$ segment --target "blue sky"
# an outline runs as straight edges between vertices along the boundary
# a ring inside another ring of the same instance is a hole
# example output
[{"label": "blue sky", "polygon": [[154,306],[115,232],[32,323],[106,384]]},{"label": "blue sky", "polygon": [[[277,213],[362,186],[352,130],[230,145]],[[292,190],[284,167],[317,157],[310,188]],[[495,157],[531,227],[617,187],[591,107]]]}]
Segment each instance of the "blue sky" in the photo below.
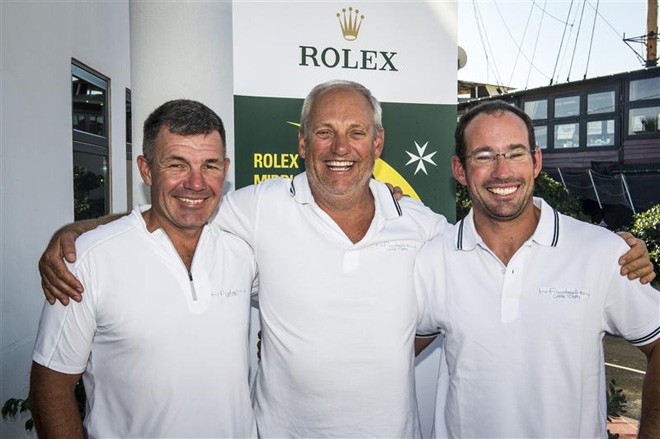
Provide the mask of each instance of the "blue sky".
[{"label": "blue sky", "polygon": [[[458,44],[466,50],[468,57],[467,65],[457,73],[460,80],[497,83],[518,88],[531,88],[548,85],[553,77],[553,83],[565,83],[569,77],[571,81],[581,80],[585,74],[589,78],[640,69],[644,66],[637,56],[622,40],[622,36],[635,37],[646,33],[647,0],[610,1],[604,0],[573,1],[543,0],[512,1],[508,0],[458,0],[459,25]],[[639,53],[645,56],[645,50],[641,45],[631,43]],[[600,12],[594,27],[595,7]],[[593,28],[593,43],[589,54]],[[482,41],[487,41],[486,52]]]}]

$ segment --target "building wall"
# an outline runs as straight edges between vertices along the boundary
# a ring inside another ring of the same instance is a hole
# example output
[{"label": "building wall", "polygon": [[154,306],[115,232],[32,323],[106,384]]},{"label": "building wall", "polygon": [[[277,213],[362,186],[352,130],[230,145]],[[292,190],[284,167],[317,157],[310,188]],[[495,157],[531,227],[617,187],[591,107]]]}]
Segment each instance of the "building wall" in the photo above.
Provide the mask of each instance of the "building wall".
[{"label": "building wall", "polygon": [[[55,228],[73,220],[71,63],[74,58],[110,78],[110,123],[111,205],[114,212],[126,210],[125,133],[125,89],[130,87],[128,2],[24,2],[4,1],[0,3],[2,53],[0,57],[1,88],[0,129],[0,220],[1,238],[0,273],[0,403],[11,397],[27,396],[31,353],[43,300],[36,266],[38,258]],[[0,437],[22,437],[23,422],[0,422]]]}]

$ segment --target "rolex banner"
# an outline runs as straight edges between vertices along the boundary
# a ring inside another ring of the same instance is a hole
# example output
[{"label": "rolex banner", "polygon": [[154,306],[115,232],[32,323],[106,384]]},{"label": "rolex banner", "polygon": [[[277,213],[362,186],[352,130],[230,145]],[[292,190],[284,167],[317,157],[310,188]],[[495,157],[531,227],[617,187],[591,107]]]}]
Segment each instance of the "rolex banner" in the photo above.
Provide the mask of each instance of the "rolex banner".
[{"label": "rolex banner", "polygon": [[297,150],[297,133],[303,99],[316,84],[333,79],[346,79],[364,84],[382,103],[386,145],[373,173],[377,179],[402,187],[405,192],[454,220],[454,184],[451,176],[450,159],[453,152],[453,131],[456,123],[457,55],[455,2],[310,2],[233,2],[235,123],[235,164],[236,186],[240,187],[278,176],[292,177],[305,169]]}]

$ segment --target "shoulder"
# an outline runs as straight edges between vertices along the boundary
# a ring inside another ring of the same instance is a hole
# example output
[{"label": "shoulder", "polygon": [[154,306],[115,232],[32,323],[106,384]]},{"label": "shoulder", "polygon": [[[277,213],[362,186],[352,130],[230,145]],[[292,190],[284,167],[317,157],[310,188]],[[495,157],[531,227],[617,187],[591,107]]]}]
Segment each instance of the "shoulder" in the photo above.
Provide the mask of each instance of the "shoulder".
[{"label": "shoulder", "polygon": [[224,253],[230,253],[236,256],[239,256],[251,259],[253,258],[253,250],[244,240],[234,234],[223,230],[217,227],[208,227],[209,238],[214,242],[214,246]]},{"label": "shoulder", "polygon": [[139,220],[136,216],[135,210],[132,213],[109,223],[100,226],[95,229],[81,235],[76,241],[76,251],[78,255],[77,261],[81,261],[85,259],[90,252],[96,252],[105,250],[116,245],[121,246],[125,239],[134,239],[133,234],[139,230],[140,224]]},{"label": "shoulder", "polygon": [[451,225],[444,216],[435,212],[421,202],[410,197],[403,197],[398,203],[401,209],[402,213],[401,217],[405,220],[412,221],[419,226],[429,231],[431,237],[445,234]]},{"label": "shoulder", "polygon": [[585,222],[576,219],[560,213],[559,216],[560,238],[564,238],[558,245],[582,246],[590,250],[594,250],[598,248],[607,249],[616,249],[629,247],[624,240],[615,233],[603,227]]},{"label": "shoulder", "polygon": [[233,191],[226,194],[223,200],[232,203],[254,202],[254,200],[261,198],[264,196],[289,195],[292,187],[292,182],[290,179],[279,177],[265,180],[255,185],[250,185]]}]

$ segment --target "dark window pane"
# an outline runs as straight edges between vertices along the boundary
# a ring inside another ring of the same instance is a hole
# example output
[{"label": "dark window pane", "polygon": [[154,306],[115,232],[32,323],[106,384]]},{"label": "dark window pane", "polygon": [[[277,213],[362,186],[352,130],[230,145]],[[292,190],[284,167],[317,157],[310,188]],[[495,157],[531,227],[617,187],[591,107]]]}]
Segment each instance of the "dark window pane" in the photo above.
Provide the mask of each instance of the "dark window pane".
[{"label": "dark window pane", "polygon": [[105,89],[82,78],[73,74],[72,77],[73,129],[100,136],[107,137],[106,126],[106,118],[107,94]]},{"label": "dark window pane", "polygon": [[660,106],[655,107],[641,108],[629,109],[629,134],[632,135],[654,133],[660,132]]},{"label": "dark window pane", "polygon": [[94,218],[105,215],[108,211],[108,187],[107,183],[108,173],[108,162],[106,156],[92,154],[81,152],[73,152],[73,159],[74,201],[74,216],[76,221],[83,219]]}]

